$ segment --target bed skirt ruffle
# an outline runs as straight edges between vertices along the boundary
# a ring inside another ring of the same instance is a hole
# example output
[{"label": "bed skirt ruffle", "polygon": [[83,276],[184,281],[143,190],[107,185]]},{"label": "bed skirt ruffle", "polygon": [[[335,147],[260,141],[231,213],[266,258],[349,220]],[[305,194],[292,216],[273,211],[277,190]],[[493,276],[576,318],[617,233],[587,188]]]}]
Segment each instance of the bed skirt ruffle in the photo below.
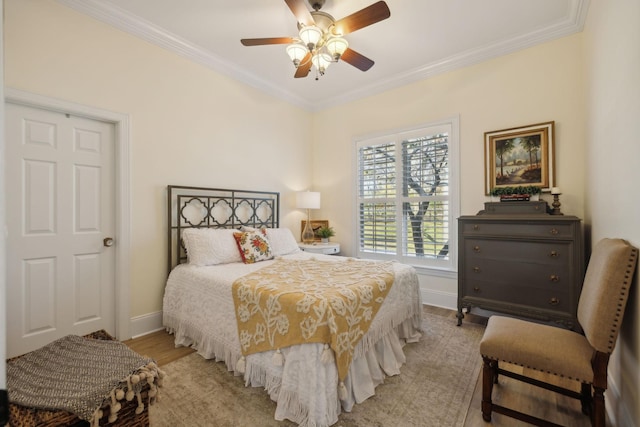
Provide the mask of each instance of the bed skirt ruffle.
[{"label": "bed skirt ruffle", "polygon": [[164,321],[168,331],[174,334],[176,345],[194,347],[203,358],[224,362],[228,370],[239,376],[243,375],[246,386],[263,387],[277,404],[274,419],[279,420],[288,419],[304,427],[323,427],[335,424],[341,411],[350,412],[354,405],[362,402],[375,394],[375,389],[386,377],[400,374],[400,368],[406,361],[403,348],[406,343],[417,342],[421,335],[421,309],[404,320],[392,323],[390,328],[376,335],[378,339],[360,342],[346,378],[347,398],[340,401],[338,397],[338,376],[335,363],[321,363],[323,344],[304,344],[281,349],[285,362],[283,366],[277,366],[272,363],[273,351],[246,356],[244,374],[239,372],[236,365],[241,356],[239,346],[228,345],[209,339],[193,325],[178,322],[165,314]]}]

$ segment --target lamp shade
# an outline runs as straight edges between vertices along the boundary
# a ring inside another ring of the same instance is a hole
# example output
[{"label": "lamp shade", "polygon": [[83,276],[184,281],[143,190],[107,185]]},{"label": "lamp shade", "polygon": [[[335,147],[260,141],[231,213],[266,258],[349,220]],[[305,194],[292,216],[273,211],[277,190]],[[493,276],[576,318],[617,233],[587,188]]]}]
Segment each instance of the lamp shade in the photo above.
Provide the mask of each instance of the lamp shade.
[{"label": "lamp shade", "polygon": [[293,63],[297,67],[304,58],[308,52],[308,49],[301,43],[295,43],[287,45],[286,51]]},{"label": "lamp shade", "polygon": [[321,75],[325,72],[326,68],[331,64],[331,56],[326,53],[318,53],[314,55],[313,54],[312,61],[313,64]]},{"label": "lamp shade", "polygon": [[348,42],[344,39],[340,37],[334,37],[329,39],[326,45],[327,49],[334,60],[338,60],[346,50],[348,47]]},{"label": "lamp shade", "polygon": [[318,42],[322,39],[323,33],[321,29],[314,25],[308,26],[302,28],[299,32],[299,36],[302,41],[309,49],[309,50],[313,50]]},{"label": "lamp shade", "polygon": [[304,209],[320,209],[320,192],[315,192],[305,191],[303,192],[298,192],[296,195],[296,204],[297,208]]}]

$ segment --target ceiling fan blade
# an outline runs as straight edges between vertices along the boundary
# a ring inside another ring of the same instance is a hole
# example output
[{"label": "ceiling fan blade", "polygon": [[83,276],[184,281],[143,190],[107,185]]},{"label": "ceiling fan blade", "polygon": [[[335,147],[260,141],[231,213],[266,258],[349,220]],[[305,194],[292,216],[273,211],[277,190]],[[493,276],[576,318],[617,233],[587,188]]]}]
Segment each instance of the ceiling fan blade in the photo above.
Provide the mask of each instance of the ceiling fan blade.
[{"label": "ceiling fan blade", "polygon": [[311,57],[311,53],[309,52],[303,59],[300,64],[297,68],[294,77],[297,78],[301,78],[305,77],[309,74],[312,64]]},{"label": "ceiling fan blade", "polygon": [[313,18],[304,1],[305,0],[285,0],[285,2],[292,12],[298,21],[306,26],[316,25]]},{"label": "ceiling fan blade", "polygon": [[275,37],[273,38],[259,38],[245,39],[241,39],[241,43],[245,46],[256,46],[260,45],[281,44],[289,44],[294,42],[293,38],[287,37]]},{"label": "ceiling fan blade", "polygon": [[370,69],[374,65],[374,61],[351,49],[347,48],[340,58],[342,60],[359,69],[364,72]]},{"label": "ceiling fan blade", "polygon": [[384,1],[379,1],[363,9],[335,22],[335,32],[342,35],[351,33],[355,31],[383,20],[389,18],[390,15],[390,11],[387,5]]}]

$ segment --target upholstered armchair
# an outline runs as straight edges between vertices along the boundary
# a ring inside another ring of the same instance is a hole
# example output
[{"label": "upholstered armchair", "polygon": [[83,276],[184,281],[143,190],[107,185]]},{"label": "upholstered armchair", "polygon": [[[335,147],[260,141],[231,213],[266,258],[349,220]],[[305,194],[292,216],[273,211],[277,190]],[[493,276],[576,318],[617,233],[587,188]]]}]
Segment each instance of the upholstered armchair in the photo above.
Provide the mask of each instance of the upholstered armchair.
[{"label": "upholstered armchair", "polygon": [[[638,250],[621,239],[603,239],[595,245],[590,259],[578,304],[577,317],[584,334],[562,328],[501,316],[492,316],[489,320],[480,347],[483,363],[482,413],[484,421],[490,421],[492,411],[540,426],[556,425],[531,415],[501,406],[492,401],[492,392],[500,374],[578,399],[582,402],[582,411],[591,417],[592,426],[605,427],[605,406],[604,393],[607,387],[607,369],[609,358],[616,343],[637,261]],[[510,363],[534,370],[574,380],[582,384],[579,392],[544,382],[500,368],[499,362]]]}]

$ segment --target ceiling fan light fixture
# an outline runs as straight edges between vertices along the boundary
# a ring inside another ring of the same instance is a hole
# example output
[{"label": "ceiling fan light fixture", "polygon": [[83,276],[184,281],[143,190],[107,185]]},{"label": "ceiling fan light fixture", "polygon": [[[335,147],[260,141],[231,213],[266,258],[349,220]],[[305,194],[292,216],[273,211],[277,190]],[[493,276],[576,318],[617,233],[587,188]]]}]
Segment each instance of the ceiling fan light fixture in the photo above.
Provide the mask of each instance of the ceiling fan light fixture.
[{"label": "ceiling fan light fixture", "polygon": [[312,63],[318,71],[320,75],[324,75],[327,67],[332,63],[332,59],[330,55],[326,53],[320,52],[322,53],[317,53],[313,55],[312,59]]},{"label": "ceiling fan light fixture", "polygon": [[334,61],[338,61],[342,55],[347,49],[349,45],[347,41],[343,38],[339,37],[331,37],[325,45],[327,49],[332,57]]},{"label": "ceiling fan light fixture", "polygon": [[[342,37],[346,35],[381,21],[390,17],[390,10],[384,0],[378,0],[374,3],[358,11],[338,20],[328,13],[320,10],[327,0],[283,0],[296,19],[298,32],[298,37],[276,37],[241,39],[242,45],[247,46],[276,45],[286,45],[286,52],[296,68],[293,78],[300,78],[307,77],[312,67],[316,68],[316,80],[323,75],[331,62],[344,62],[362,71],[367,71],[374,65],[374,61],[350,48],[349,43]],[[310,4],[314,11],[309,11],[308,7],[305,3]]]},{"label": "ceiling fan light fixture", "polygon": [[300,38],[304,44],[308,47],[309,51],[313,51],[318,43],[323,37],[323,33],[321,29],[314,25],[309,26],[305,26],[300,29],[299,34]]},{"label": "ceiling fan light fixture", "polygon": [[307,47],[301,43],[293,43],[286,46],[286,51],[291,60],[295,66],[297,68],[308,52]]}]

